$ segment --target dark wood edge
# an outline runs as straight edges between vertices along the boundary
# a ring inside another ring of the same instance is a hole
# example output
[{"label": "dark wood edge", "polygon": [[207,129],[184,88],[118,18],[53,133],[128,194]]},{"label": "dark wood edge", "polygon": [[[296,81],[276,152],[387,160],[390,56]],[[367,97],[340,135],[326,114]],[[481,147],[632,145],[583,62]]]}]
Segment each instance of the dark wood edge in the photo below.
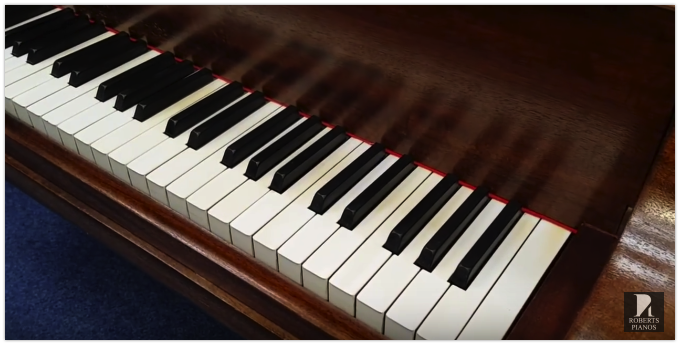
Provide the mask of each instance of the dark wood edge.
[{"label": "dark wood edge", "polygon": [[83,231],[135,265],[152,277],[171,289],[187,298],[207,313],[246,339],[292,339],[291,335],[279,328],[270,321],[243,305],[230,295],[206,281],[187,268],[100,214],[24,166],[11,157],[6,157],[5,174],[7,180],[39,202],[79,227]]},{"label": "dark wood edge", "polygon": [[675,5],[657,5],[655,6],[670,10],[675,11]]},{"label": "dark wood edge", "polygon": [[669,116],[664,133],[655,151],[654,158],[649,166],[645,175],[645,182],[638,188],[635,200],[635,204],[627,207],[623,216],[615,232],[613,232],[619,239],[622,235],[634,211],[641,199],[642,194],[644,190],[649,184],[653,177],[653,173],[663,156],[662,153],[671,134],[674,133],[675,123],[675,118],[674,113]]},{"label": "dark wood edge", "polygon": [[541,339],[564,339],[590,295],[602,271],[609,260],[618,242],[618,238],[612,235],[583,223],[578,229],[578,233],[570,237],[551,266],[528,302],[524,307],[519,317],[506,335],[506,339]]},{"label": "dark wood edge", "polygon": [[295,337],[302,339],[384,339],[386,338],[329,303],[317,297],[273,270],[267,267],[167,208],[121,182],[10,116],[6,114],[6,154],[37,174],[49,179],[53,184],[103,216],[112,220],[131,233],[188,268],[197,275],[221,289],[249,308],[262,315]]}]

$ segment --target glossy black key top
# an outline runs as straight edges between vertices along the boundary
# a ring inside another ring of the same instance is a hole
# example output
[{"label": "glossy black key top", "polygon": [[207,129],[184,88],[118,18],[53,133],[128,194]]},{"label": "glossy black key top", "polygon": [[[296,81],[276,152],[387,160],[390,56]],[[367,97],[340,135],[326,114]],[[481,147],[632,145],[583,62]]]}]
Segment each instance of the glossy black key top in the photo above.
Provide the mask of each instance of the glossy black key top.
[{"label": "glossy black key top", "polygon": [[162,70],[175,63],[174,55],[170,52],[165,52],[118,75],[105,81],[99,85],[97,92],[96,99],[102,102],[107,101],[122,91],[129,88],[142,83],[159,71]]},{"label": "glossy black key top", "polygon": [[220,89],[169,119],[164,133],[173,139],[188,130],[221,109],[233,102],[245,93],[242,85],[237,82],[233,82],[228,85]]},{"label": "glossy black key top", "polygon": [[50,5],[5,5],[5,28],[11,27],[30,19],[55,9],[55,7]]},{"label": "glossy black key top", "polygon": [[390,233],[386,242],[383,247],[398,256],[411,242],[415,237],[443,206],[460,187],[458,183],[458,179],[455,175],[447,174],[395,227]]},{"label": "glossy black key top", "polygon": [[510,231],[516,224],[522,215],[520,204],[514,201],[510,201],[504,208],[473,246],[459,264],[449,280],[450,283],[464,290],[468,288],[478,274],[506,237]]},{"label": "glossy black key top", "polygon": [[365,176],[387,156],[383,145],[379,143],[375,143],[350,164],[315,193],[309,209],[319,214],[324,214],[341,197]]},{"label": "glossy black key top", "polygon": [[449,250],[462,235],[490,200],[488,196],[489,189],[485,187],[478,187],[471,194],[426,244],[420,254],[415,263],[419,267],[429,272],[433,270]]},{"label": "glossy black key top", "polygon": [[76,16],[61,24],[60,26],[42,34],[31,37],[27,37],[23,39],[15,41],[13,45],[12,55],[18,57],[28,53],[31,47],[57,42],[63,39],[68,35],[72,35],[76,31],[84,29],[91,24],[87,18],[82,16]]},{"label": "glossy black key top", "polygon": [[271,169],[321,131],[325,127],[317,116],[312,116],[273,143],[250,160],[248,166],[244,175],[250,179],[257,181]]},{"label": "glossy black key top", "polygon": [[75,17],[72,9],[67,8],[36,20],[11,30],[5,33],[5,48],[13,46],[15,42],[23,40],[29,37],[38,37],[57,28],[66,21]]},{"label": "glossy black key top", "polygon": [[274,191],[279,193],[283,193],[289,188],[341,145],[350,138],[343,127],[336,126],[330,131],[299,154],[288,162],[275,173],[269,188]]},{"label": "glossy black key top", "polygon": [[115,35],[72,53],[56,60],[53,65],[51,75],[57,78],[59,78],[69,73],[82,64],[95,60],[101,60],[103,56],[108,56],[112,51],[119,50],[126,45],[131,44],[128,33],[121,32]]},{"label": "glossy black key top", "polygon": [[272,117],[259,126],[231,144],[226,149],[221,163],[229,168],[233,168],[255,152],[264,145],[272,140],[301,118],[298,109],[292,106],[290,106]]},{"label": "glossy black key top", "polygon": [[342,214],[338,224],[352,231],[365,217],[369,213],[411,173],[416,167],[411,156],[404,155],[381,175],[346,207]]},{"label": "glossy black key top", "polygon": [[133,118],[141,122],[145,121],[164,109],[186,97],[205,86],[214,80],[211,69],[200,69],[187,77],[167,86],[162,90],[159,91],[154,95],[141,101],[137,106]]},{"label": "glossy black key top", "polygon": [[153,95],[160,90],[173,83],[186,77],[195,71],[191,61],[186,60],[158,72],[146,82],[134,87],[129,88],[118,94],[114,107],[117,110],[124,111],[135,105],[141,101]]},{"label": "glossy black key top", "polygon": [[92,23],[82,30],[74,30],[65,34],[65,35],[61,40],[55,41],[46,41],[37,43],[29,48],[27,59],[27,63],[32,65],[36,64],[76,46],[104,33],[107,31],[103,24],[99,23]]},{"label": "glossy black key top", "polygon": [[188,139],[187,146],[195,150],[199,149],[209,142],[229,129],[268,103],[263,94],[259,91],[251,94],[232,106],[224,110],[192,130]]},{"label": "glossy black key top", "polygon": [[74,87],[78,87],[114,69],[140,56],[149,50],[145,41],[139,40],[134,42],[124,50],[118,54],[114,55],[107,59],[82,65],[81,67],[74,69],[70,75],[69,84]]}]

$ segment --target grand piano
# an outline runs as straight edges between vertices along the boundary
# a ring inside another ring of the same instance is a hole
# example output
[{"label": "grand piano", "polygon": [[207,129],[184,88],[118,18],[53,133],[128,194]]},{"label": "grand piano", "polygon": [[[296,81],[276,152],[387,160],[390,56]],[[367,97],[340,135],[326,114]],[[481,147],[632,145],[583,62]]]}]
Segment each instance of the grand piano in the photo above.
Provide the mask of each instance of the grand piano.
[{"label": "grand piano", "polygon": [[[527,339],[674,337],[674,217],[662,212],[659,224],[645,220],[649,195],[660,190],[665,207],[673,197],[674,91],[674,9],[654,6],[8,6],[5,31],[6,179],[84,230],[245,337],[261,339]],[[623,290],[631,286],[666,291],[665,333],[623,333]],[[654,285],[653,278],[627,273],[612,279],[623,259],[619,253],[632,245],[626,236],[635,236],[639,247],[662,243],[655,255],[672,255],[670,269],[659,269],[671,282]]]}]

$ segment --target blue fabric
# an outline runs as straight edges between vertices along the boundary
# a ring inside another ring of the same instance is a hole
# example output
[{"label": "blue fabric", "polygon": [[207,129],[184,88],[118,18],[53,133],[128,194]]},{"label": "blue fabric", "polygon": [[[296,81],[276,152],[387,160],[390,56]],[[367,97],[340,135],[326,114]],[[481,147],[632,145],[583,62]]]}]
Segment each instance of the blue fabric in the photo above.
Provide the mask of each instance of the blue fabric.
[{"label": "blue fabric", "polygon": [[237,335],[205,313],[182,296],[167,288],[65,220],[26,195],[6,181],[5,189],[5,339],[240,339]]}]

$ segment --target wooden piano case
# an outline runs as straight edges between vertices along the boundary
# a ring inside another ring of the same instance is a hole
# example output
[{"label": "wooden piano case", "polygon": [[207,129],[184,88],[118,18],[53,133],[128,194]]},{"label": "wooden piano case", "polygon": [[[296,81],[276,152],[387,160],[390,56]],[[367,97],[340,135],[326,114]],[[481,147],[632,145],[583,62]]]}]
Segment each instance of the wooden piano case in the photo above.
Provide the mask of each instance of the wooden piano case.
[{"label": "wooden piano case", "polygon": [[[485,185],[502,198],[518,200],[530,209],[576,229],[507,334],[508,339],[564,339],[614,250],[654,163],[655,157],[672,123],[674,108],[674,11],[654,6],[163,6],[74,6],[76,11],[186,59],[281,102],[291,104],[372,142],[381,142],[396,152],[412,154],[419,162],[443,172],[453,172],[472,185]],[[86,231],[247,338],[320,339],[380,339],[384,337],[177,214],[121,182],[13,118],[6,115],[6,179]]]}]

